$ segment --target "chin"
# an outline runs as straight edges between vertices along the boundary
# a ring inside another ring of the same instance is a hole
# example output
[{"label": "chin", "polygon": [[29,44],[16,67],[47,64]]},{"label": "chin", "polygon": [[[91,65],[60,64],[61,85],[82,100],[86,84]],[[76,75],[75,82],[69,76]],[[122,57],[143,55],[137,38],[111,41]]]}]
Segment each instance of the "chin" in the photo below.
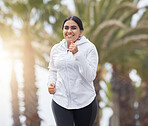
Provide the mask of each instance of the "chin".
[{"label": "chin", "polygon": [[65,39],[68,41],[75,41],[72,39]]}]

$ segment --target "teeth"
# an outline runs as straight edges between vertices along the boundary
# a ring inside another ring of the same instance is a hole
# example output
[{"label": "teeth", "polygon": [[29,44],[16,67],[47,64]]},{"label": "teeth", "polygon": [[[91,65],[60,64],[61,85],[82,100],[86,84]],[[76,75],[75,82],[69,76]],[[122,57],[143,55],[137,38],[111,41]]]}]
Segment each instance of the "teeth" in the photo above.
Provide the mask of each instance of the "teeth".
[{"label": "teeth", "polygon": [[72,37],[74,35],[68,35],[68,37]]}]

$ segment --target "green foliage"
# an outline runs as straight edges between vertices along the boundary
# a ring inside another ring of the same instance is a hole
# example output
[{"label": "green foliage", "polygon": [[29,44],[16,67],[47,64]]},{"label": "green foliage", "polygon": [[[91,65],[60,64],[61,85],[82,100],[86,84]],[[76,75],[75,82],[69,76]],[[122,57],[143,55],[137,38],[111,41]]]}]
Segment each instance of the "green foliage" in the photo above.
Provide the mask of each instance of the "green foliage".
[{"label": "green foliage", "polygon": [[[61,0],[52,0],[45,2],[42,1],[44,0],[37,0],[39,1],[33,0],[11,0],[13,1],[7,0],[3,0],[4,5],[7,10],[7,12],[4,11],[6,10],[1,10],[2,12],[1,16],[4,17],[3,20],[0,25],[2,25],[1,29],[5,29],[5,33],[1,32],[0,34],[3,38],[5,45],[12,45],[18,47],[22,50],[22,45],[24,44],[26,37],[24,36],[28,36],[29,40],[28,41],[41,43],[40,46],[43,47],[48,46],[49,50],[44,52],[40,50],[34,46],[37,53],[36,52],[36,57],[40,59],[44,59],[44,60],[41,61],[45,63],[43,64],[47,64],[47,62],[44,57],[44,53],[48,53],[48,56],[50,51],[50,47],[61,40],[63,36],[61,27],[62,23],[67,16],[70,12],[67,8],[67,7],[61,4]],[[14,22],[14,17],[20,23],[21,27],[17,28],[13,26],[13,23],[9,24],[8,28],[7,22],[8,18],[12,22]],[[19,39],[21,44],[18,45],[17,43],[13,42],[12,41],[12,37],[8,37],[11,39],[9,40],[7,39],[8,34],[14,36],[13,41],[15,41]],[[46,29],[47,26],[51,32],[52,30],[52,33],[47,33]],[[16,33],[17,30],[19,33],[19,35],[17,34]],[[10,34],[9,30],[10,31],[12,32]]]},{"label": "green foliage", "polygon": [[135,101],[139,101],[145,94],[144,95],[143,89],[144,87],[142,83],[141,85],[137,87],[135,85]]},{"label": "green foliage", "polygon": [[[135,28],[131,27],[132,16],[140,10],[137,6],[138,0],[135,3],[135,0],[74,0],[76,10],[75,15],[79,16],[82,20],[84,24],[84,33],[96,46],[98,50],[99,54],[99,65],[102,66],[107,62],[117,65],[123,73],[127,73],[133,69],[136,69],[143,81],[147,81],[148,69],[148,31],[148,7],[145,7],[145,11],[138,22]],[[23,37],[28,35],[29,38],[35,50],[37,59],[39,64],[47,68],[47,61],[44,56],[44,55],[49,53],[51,46],[58,42],[63,38],[62,31],[61,27],[62,23],[67,16],[71,15],[71,13],[66,6],[61,4],[61,0],[51,0],[45,3],[43,0],[3,0],[4,4],[8,11],[6,12],[0,8],[1,15],[0,26],[2,30],[0,32],[0,36],[4,39],[7,44],[9,40],[9,45],[14,45],[18,48],[22,48],[22,45],[26,42]],[[107,87],[105,91],[107,99],[106,106],[112,106],[112,93],[110,88],[111,84],[109,82],[105,82]],[[15,16],[21,23],[22,27],[20,29],[14,28],[13,24],[7,24],[8,19],[13,21]],[[12,42],[11,35],[15,39],[19,39],[21,44],[17,44]],[[47,33],[45,29],[46,26],[50,26],[52,30],[51,34]],[[16,29],[20,34],[20,36],[15,34]],[[137,92],[141,92],[141,90],[137,88]],[[29,23],[33,20],[33,23]],[[103,68],[99,69],[102,70]]]},{"label": "green foliage", "polygon": [[[84,20],[87,37],[96,45],[99,52],[100,62],[100,64],[103,64],[107,62],[113,62],[111,63],[119,62],[120,58],[121,60],[120,64],[124,59],[121,59],[123,55],[125,56],[124,58],[129,55],[126,50],[127,46],[131,45],[132,48],[132,43],[137,44],[139,47],[139,43],[135,40],[131,38],[135,36],[129,36],[133,34],[131,33],[126,31],[130,31],[132,29],[130,25],[131,20],[133,15],[138,11],[138,9],[135,4],[131,2],[111,0],[110,1],[100,0],[99,2],[97,1],[86,1],[82,3],[82,1],[75,1],[75,4],[78,9],[79,7],[80,6],[85,6],[89,5],[87,9],[87,11],[76,9],[78,16],[82,17],[83,21]],[[134,32],[139,35],[139,41],[143,40],[144,42],[142,43],[146,43],[145,40],[147,40],[148,39],[144,36],[140,35],[140,31],[142,32],[141,34],[146,34],[147,32],[147,28],[141,28],[140,26],[140,30],[136,29],[139,32]],[[126,33],[126,37],[125,40],[123,40],[123,35],[124,37]],[[123,41],[125,41],[126,41],[127,45],[123,44]],[[116,44],[118,45],[119,44],[121,46],[116,46]],[[129,38],[126,38],[128,34]],[[94,16],[89,16],[92,14]],[[127,44],[130,43],[129,45]]]},{"label": "green foliage", "polygon": [[[99,54],[99,66],[102,67],[98,70],[102,71],[104,68],[103,69],[104,64],[108,62],[116,65],[119,71],[125,75],[129,75],[128,74],[132,69],[136,69],[142,80],[143,81],[147,80],[146,77],[148,74],[148,65],[147,67],[148,61],[148,56],[147,58],[148,50],[148,34],[147,36],[148,30],[148,9],[146,6],[144,14],[140,17],[140,19],[137,24],[134,28],[131,26],[131,22],[132,18],[141,8],[137,8],[137,4],[139,0],[135,1],[135,0],[93,0],[84,0],[86,1],[80,0],[74,0],[76,8],[76,15],[80,17],[84,23],[84,33],[96,46],[98,50]],[[107,88],[102,90],[105,92],[106,96],[105,96],[108,100],[101,99],[106,105],[107,106],[112,106],[112,93],[110,87],[112,85],[105,82]],[[143,91],[142,90],[137,88],[136,89],[136,98],[141,97],[139,94]]]},{"label": "green foliage", "polygon": [[102,88],[104,92],[105,94],[105,98],[107,98],[107,100],[104,100],[104,98],[101,98],[101,102],[102,100],[105,104],[104,108],[105,107],[110,107],[111,109],[113,105],[112,100],[113,102],[112,97],[111,84],[111,83],[104,80],[102,81],[106,84],[106,88],[103,89],[104,88]]}]

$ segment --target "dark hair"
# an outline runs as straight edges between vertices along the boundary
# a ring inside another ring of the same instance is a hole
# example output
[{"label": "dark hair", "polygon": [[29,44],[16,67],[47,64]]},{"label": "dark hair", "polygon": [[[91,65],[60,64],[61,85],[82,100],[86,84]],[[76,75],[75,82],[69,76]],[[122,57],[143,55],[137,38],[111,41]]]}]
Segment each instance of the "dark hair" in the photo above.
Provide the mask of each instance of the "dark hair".
[{"label": "dark hair", "polygon": [[80,29],[80,30],[84,30],[83,25],[81,19],[76,16],[71,16],[67,17],[64,21],[62,26],[62,30],[63,30],[65,22],[69,20],[71,20],[75,21],[78,25]]}]

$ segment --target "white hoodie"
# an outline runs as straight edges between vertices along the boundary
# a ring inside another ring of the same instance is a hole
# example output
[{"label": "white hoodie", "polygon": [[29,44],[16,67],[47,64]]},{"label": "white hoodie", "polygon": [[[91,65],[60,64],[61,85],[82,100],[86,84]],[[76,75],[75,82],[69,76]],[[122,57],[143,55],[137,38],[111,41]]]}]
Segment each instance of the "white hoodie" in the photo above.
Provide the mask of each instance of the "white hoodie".
[{"label": "white hoodie", "polygon": [[53,99],[56,103],[65,108],[70,109],[78,109],[86,106],[90,104],[94,99],[96,95],[93,83],[94,78],[95,80],[98,61],[98,54],[96,48],[93,43],[92,43],[84,36],[82,36],[81,39],[76,41],[75,44],[76,44],[78,48],[78,52],[77,53],[73,55],[72,52],[68,51],[67,44],[66,40],[64,39],[59,43],[53,46],[51,50],[50,56],[49,71],[49,78],[48,85],[53,82],[55,85],[56,91],[54,95],[53,94]]}]

